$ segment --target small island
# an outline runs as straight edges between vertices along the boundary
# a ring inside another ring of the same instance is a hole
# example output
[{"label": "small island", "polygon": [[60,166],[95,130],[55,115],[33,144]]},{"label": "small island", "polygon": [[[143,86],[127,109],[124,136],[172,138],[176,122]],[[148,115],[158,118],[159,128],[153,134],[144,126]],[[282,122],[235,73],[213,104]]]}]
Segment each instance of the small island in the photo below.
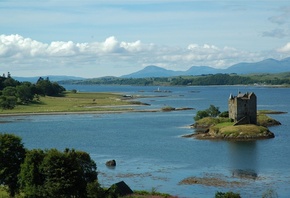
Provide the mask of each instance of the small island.
[{"label": "small island", "polygon": [[228,106],[229,108],[228,112],[220,113],[217,107],[214,107],[212,104],[208,110],[198,112],[195,118],[196,122],[190,127],[195,128],[195,133],[182,136],[184,137],[193,137],[199,139],[208,139],[231,140],[237,140],[242,141],[264,139],[273,138],[276,136],[267,128],[270,126],[280,125],[282,123],[266,115],[271,114],[285,113],[286,112],[268,111],[257,111],[257,96],[253,93],[240,93],[236,96],[230,95],[228,102]]}]

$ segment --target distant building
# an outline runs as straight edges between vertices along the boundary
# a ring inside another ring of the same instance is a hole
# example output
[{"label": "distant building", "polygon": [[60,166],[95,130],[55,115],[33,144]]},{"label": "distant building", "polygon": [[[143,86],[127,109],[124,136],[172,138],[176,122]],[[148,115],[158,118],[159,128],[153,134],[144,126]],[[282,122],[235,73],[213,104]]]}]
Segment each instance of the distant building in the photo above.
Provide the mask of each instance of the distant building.
[{"label": "distant building", "polygon": [[236,96],[230,95],[228,102],[229,114],[229,118],[233,119],[235,123],[235,125],[244,124],[257,124],[257,99],[256,95],[252,92],[253,93],[240,93]]}]

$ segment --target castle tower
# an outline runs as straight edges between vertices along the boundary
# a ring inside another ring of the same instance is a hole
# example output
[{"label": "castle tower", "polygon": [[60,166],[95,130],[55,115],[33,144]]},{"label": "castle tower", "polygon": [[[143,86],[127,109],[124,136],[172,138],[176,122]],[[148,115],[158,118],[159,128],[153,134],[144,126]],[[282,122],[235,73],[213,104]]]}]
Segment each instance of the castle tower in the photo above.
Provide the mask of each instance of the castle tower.
[{"label": "castle tower", "polygon": [[236,96],[234,96],[230,95],[228,102],[229,114],[229,118],[233,119],[236,124],[257,124],[257,99],[256,95],[252,92],[253,93],[240,93]]}]

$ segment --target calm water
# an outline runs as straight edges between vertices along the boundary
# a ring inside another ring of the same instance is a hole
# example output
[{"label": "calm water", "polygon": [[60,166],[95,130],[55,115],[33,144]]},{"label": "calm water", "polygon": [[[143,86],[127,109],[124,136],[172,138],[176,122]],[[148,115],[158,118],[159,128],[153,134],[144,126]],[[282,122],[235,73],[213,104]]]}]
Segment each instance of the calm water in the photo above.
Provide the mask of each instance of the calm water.
[{"label": "calm water", "polygon": [[[193,117],[197,111],[208,108],[210,104],[220,107],[221,112],[227,110],[227,99],[231,93],[236,95],[238,91],[245,92],[255,92],[258,98],[258,109],[265,109],[290,112],[290,89],[241,86],[176,87],[160,87],[159,90],[170,90],[172,93],[156,93],[157,87],[113,86],[70,86],[66,89],[76,89],[80,91],[90,91],[115,92],[127,94],[153,96],[139,100],[152,104],[148,108],[156,109],[164,106],[183,107],[192,107],[196,110],[185,111],[150,113],[93,114],[81,115],[72,115],[24,116],[0,118],[0,121],[9,121],[0,125],[0,130],[21,136],[26,147],[30,149],[35,148],[56,148],[62,150],[67,147],[89,152],[97,164],[99,173],[99,180],[102,185],[107,187],[116,182],[123,180],[133,189],[155,190],[183,197],[214,197],[215,191],[231,191],[238,192],[244,197],[261,197],[264,192],[270,189],[274,190],[281,197],[290,197],[290,137],[289,114],[270,115],[282,123],[283,125],[269,128],[276,135],[275,139],[245,142],[210,141],[204,140],[186,139],[179,136],[193,132],[187,126],[193,123]],[[229,181],[240,181],[245,183],[242,187],[233,186],[217,187],[198,185],[178,185],[183,178],[192,177],[217,177]],[[232,173],[236,170],[250,170],[258,175],[257,180],[233,178]],[[108,169],[105,165],[105,161],[115,159],[118,166],[114,169]],[[167,96],[165,97],[152,97],[154,96]]]}]

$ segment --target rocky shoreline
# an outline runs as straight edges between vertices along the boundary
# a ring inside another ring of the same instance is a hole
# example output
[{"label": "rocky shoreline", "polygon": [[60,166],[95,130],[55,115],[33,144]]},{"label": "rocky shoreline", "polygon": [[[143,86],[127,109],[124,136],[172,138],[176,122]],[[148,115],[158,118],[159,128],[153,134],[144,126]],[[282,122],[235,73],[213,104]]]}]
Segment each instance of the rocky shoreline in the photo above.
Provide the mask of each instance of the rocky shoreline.
[{"label": "rocky shoreline", "polygon": [[267,114],[281,114],[287,112],[269,111],[260,112],[257,125],[251,124],[239,125],[233,126],[235,125],[227,125],[220,127],[216,127],[216,124],[212,123],[207,123],[207,124],[195,122],[196,123],[189,126],[194,129],[194,133],[184,135],[181,137],[188,138],[194,138],[202,140],[222,140],[241,141],[245,141],[258,140],[274,138],[275,134],[270,131],[267,127],[281,125],[280,122],[266,115]]},{"label": "rocky shoreline", "polygon": [[215,132],[214,130],[210,129],[208,131],[204,132],[197,132],[190,134],[184,135],[181,137],[190,138],[194,138],[204,140],[225,140],[244,141],[257,140],[274,138],[275,137],[274,133],[273,133],[270,131],[268,129],[262,132],[254,132],[250,134],[248,133],[243,132],[244,128],[249,127],[253,128],[254,127],[258,127],[260,126],[252,125],[244,125],[246,126],[242,126],[237,132],[229,133],[225,133]]}]

